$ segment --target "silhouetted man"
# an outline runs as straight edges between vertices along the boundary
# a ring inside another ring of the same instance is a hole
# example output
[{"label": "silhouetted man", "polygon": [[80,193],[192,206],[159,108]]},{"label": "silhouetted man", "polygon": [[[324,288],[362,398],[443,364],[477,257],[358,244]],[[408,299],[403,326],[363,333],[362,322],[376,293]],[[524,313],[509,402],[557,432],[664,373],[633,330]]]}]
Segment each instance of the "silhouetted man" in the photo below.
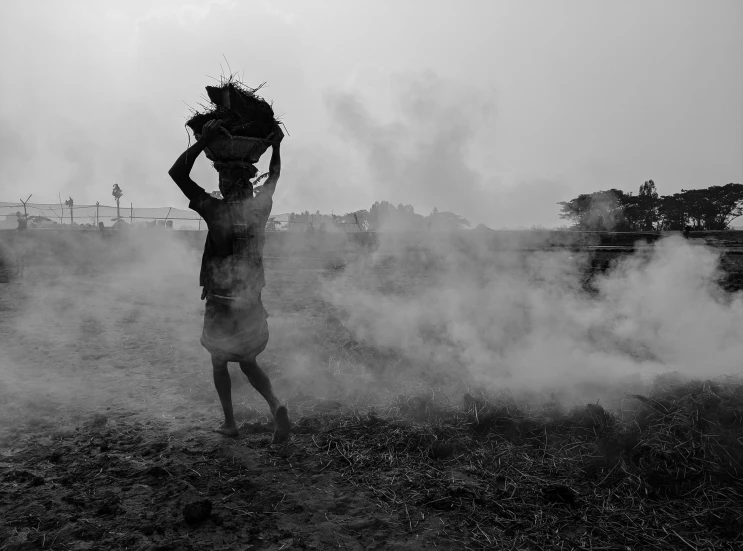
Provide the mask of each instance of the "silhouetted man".
[{"label": "silhouetted man", "polygon": [[238,428],[234,420],[228,362],[238,362],[251,384],[267,401],[274,418],[274,443],[287,440],[291,431],[287,410],[274,394],[270,380],[257,363],[256,358],[265,349],[269,337],[266,312],[261,301],[261,292],[265,284],[262,255],[265,238],[265,228],[272,206],[272,197],[280,175],[280,144],[283,134],[277,124],[274,134],[268,179],[254,198],[251,179],[256,175],[256,169],[252,164],[214,162],[219,174],[219,187],[223,200],[213,197],[191,180],[190,173],[197,157],[221,130],[221,121],[211,121],[204,125],[200,139],[177,159],[168,173],[190,201],[189,206],[205,220],[208,230],[202,261],[200,283],[203,288],[202,299],[206,298],[204,326],[200,343],[211,353],[214,381],[226,420],[215,431],[227,436],[238,436]]},{"label": "silhouetted man", "polygon": [[22,277],[25,271],[27,242],[26,241],[26,231],[28,227],[28,218],[27,214],[21,214],[20,211],[16,211],[17,223],[17,230],[19,234],[16,239],[15,250],[16,262],[15,277]]},{"label": "silhouetted man", "polygon": [[18,211],[16,212],[17,220],[17,225],[18,223],[17,229],[18,231],[22,231],[27,229],[27,215],[23,214],[23,215]]}]

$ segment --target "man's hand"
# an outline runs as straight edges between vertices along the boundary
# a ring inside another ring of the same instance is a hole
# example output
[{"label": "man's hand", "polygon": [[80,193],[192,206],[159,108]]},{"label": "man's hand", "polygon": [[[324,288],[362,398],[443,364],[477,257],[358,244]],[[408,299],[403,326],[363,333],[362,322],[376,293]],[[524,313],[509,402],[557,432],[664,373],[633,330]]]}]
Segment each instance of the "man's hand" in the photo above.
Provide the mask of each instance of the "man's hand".
[{"label": "man's hand", "polygon": [[201,139],[204,143],[208,144],[216,137],[221,133],[227,134],[227,130],[222,127],[222,121],[218,119],[214,119],[204,124],[201,131]]},{"label": "man's hand", "polygon": [[196,143],[192,144],[175,162],[169,171],[169,175],[181,189],[188,198],[192,200],[204,193],[204,190],[191,180],[190,173],[198,156],[221,131],[229,136],[228,131],[222,127],[222,121],[218,120],[212,120],[204,124],[202,128]]},{"label": "man's hand", "polygon": [[279,146],[284,137],[284,134],[280,127],[281,126],[277,123],[274,129],[270,135],[269,139],[274,146]]}]

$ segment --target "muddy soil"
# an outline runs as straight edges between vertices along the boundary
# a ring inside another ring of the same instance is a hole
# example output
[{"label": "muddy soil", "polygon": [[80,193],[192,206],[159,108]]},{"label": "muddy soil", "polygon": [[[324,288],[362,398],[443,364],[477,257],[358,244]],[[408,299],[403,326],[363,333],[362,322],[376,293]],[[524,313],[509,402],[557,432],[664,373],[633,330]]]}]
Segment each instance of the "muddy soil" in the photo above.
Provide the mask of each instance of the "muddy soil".
[{"label": "muddy soil", "polygon": [[227,439],[206,431],[201,424],[182,428],[119,410],[103,410],[80,424],[27,434],[24,442],[5,450],[0,460],[0,489],[3,526],[0,530],[0,549],[159,549],[405,549],[456,548],[436,534],[445,521],[435,517],[411,531],[409,521],[394,512],[371,490],[346,481],[314,444],[311,434],[295,434],[291,443],[281,446],[270,446],[270,427],[261,423],[247,424],[240,439]]},{"label": "muddy soil", "polygon": [[212,383],[208,355],[198,343],[203,309],[193,271],[176,269],[159,283],[128,271],[92,273],[44,269],[37,263],[23,279],[3,284],[0,296],[0,325],[3,377],[0,386],[0,549],[388,549],[453,548],[435,533],[443,522],[432,518],[415,530],[372,491],[341,477],[337,467],[314,442],[313,436],[323,425],[315,416],[340,409],[339,397],[348,398],[349,389],[375,386],[349,364],[329,363],[331,354],[353,357],[339,322],[319,296],[321,270],[269,269],[272,285],[263,299],[271,315],[272,346],[260,358],[278,393],[289,406],[295,427],[292,442],[281,447],[270,446],[271,426],[267,406],[233,365],[233,395],[241,436],[232,440],[210,432],[219,423],[221,412]]}]

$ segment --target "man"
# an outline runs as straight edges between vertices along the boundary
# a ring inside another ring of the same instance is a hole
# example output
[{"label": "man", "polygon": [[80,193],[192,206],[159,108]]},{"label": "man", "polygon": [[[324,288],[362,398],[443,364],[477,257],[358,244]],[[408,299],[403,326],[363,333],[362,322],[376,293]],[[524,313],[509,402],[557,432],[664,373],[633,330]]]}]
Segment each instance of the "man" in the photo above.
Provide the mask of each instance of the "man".
[{"label": "man", "polygon": [[179,157],[168,173],[190,201],[189,207],[197,212],[206,222],[208,230],[202,261],[200,284],[203,288],[202,299],[207,298],[201,344],[211,353],[214,381],[224,413],[224,423],[214,431],[233,438],[238,435],[231,398],[231,380],[227,367],[228,361],[237,362],[251,384],[267,401],[274,420],[274,444],[289,439],[290,425],[287,409],[275,396],[270,380],[256,362],[256,358],[265,348],[269,338],[266,312],[261,301],[261,291],[265,284],[262,258],[266,225],[272,206],[272,197],[280,175],[280,142],[284,135],[276,125],[268,178],[255,198],[250,180],[257,172],[253,165],[236,163],[214,163],[219,175],[219,187],[224,200],[213,197],[191,180],[190,173],[197,157],[222,130],[220,121],[210,121],[204,126],[200,139]]},{"label": "man", "polygon": [[27,219],[27,215],[25,214],[22,215],[19,210],[16,212],[17,220],[17,225],[18,223],[17,230],[19,231],[23,231],[27,229],[28,222]]},{"label": "man", "polygon": [[17,230],[19,233],[16,240],[16,263],[15,276],[19,278],[23,277],[25,272],[26,258],[26,232],[28,228],[28,214],[21,214],[20,211],[16,211],[17,223]]}]

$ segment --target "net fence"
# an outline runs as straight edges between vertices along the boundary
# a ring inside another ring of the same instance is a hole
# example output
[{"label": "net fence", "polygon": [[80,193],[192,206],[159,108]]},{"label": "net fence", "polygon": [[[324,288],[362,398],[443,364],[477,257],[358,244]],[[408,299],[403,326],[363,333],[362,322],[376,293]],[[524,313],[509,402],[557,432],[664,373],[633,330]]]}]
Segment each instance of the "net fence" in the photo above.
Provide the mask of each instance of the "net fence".
[{"label": "net fence", "polygon": [[[194,230],[206,230],[206,224],[197,213],[191,210],[172,207],[136,207],[131,204],[119,207],[99,204],[93,205],[75,205],[71,207],[61,204],[26,203],[25,208],[28,218],[28,228],[67,227],[98,228],[100,222],[106,227],[111,227],[119,220],[128,225],[164,225],[171,221],[173,229]],[[17,214],[24,215],[24,204],[20,202],[0,202],[0,229],[11,229],[18,227]],[[294,222],[290,222],[290,213],[272,215],[270,219],[271,223],[267,229],[276,230],[287,230],[291,226],[297,226]]]}]

